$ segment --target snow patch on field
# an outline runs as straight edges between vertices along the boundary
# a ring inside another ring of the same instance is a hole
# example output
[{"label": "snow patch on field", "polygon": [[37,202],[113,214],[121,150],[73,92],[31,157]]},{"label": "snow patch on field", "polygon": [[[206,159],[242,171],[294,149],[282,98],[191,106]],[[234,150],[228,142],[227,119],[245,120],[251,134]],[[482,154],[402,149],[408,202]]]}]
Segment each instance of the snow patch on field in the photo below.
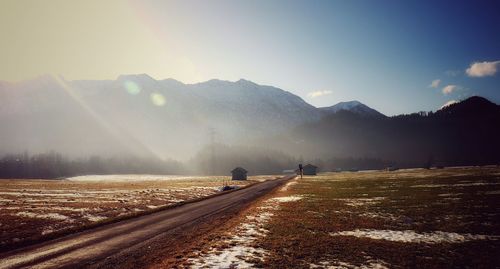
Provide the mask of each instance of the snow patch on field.
[{"label": "snow patch on field", "polygon": [[499,185],[500,183],[492,182],[476,182],[474,183],[468,183],[448,184],[428,184],[414,185],[410,187],[415,188],[432,188],[451,187],[465,187],[478,186],[482,186]]},{"label": "snow patch on field", "polygon": [[[0,192],[0,195],[12,196],[16,196],[31,197],[31,196],[38,197],[80,197],[80,198],[84,196],[85,195],[81,193],[72,193],[74,192],[60,193],[58,192],[52,193],[52,191],[48,192],[29,192],[25,191],[23,192],[15,191],[12,191],[8,192]],[[92,192],[86,192],[85,194],[92,194]],[[84,197],[93,197],[88,195],[87,195]]]},{"label": "snow patch on field", "polygon": [[451,185],[443,184],[422,184],[418,185],[414,185],[409,187],[416,188],[434,188],[447,187]]},{"label": "snow patch on field", "polygon": [[281,191],[286,191],[292,186],[298,183],[297,182],[296,180],[292,180],[290,181],[283,186],[280,190]]},{"label": "snow patch on field", "polygon": [[[55,206],[48,207],[42,206],[37,206],[36,209],[38,211],[60,211],[79,212],[85,212],[89,210],[89,208],[79,208],[73,207]],[[13,209],[11,210],[18,209],[23,209],[20,207],[10,207],[4,209]]]},{"label": "snow patch on field", "polygon": [[357,265],[351,264],[350,263],[337,260],[329,261],[323,261],[316,264],[310,264],[310,268],[314,269],[315,268],[336,269],[385,269],[389,268],[387,263],[381,260],[372,260],[370,259],[365,263],[361,265]]},{"label": "snow patch on field", "polygon": [[107,219],[106,217],[99,216],[87,214],[83,216],[85,217],[83,218],[85,218],[90,221],[93,222],[97,222]]},{"label": "snow patch on field", "polygon": [[443,199],[443,200],[448,202],[451,201],[460,201],[461,199],[462,198],[454,197],[446,197],[444,198]]},{"label": "snow patch on field", "polygon": [[348,198],[336,199],[336,200],[345,202],[346,205],[356,207],[360,206],[373,205],[380,203],[381,201],[386,199],[386,197],[374,197],[372,198]]},{"label": "snow patch on field", "polygon": [[69,217],[61,214],[55,213],[39,214],[31,212],[19,212],[14,215],[17,216],[18,216],[30,218],[51,219],[56,220],[72,220]]},{"label": "snow patch on field", "polygon": [[[97,181],[116,182],[120,182],[124,181],[128,182],[137,181],[153,181],[176,180],[194,180],[213,179],[213,177],[193,176],[166,175],[137,175],[134,174],[130,175],[91,175],[72,177],[66,179],[72,181]],[[228,179],[230,177],[222,177]]]},{"label": "snow patch on field", "polygon": [[500,190],[496,190],[498,191],[487,191],[483,194],[490,195],[496,195],[500,194]]},{"label": "snow patch on field", "polygon": [[220,253],[213,255],[209,255],[205,257],[203,261],[192,264],[192,268],[211,268],[215,269],[220,268],[254,268],[253,264],[241,259],[244,257],[253,257],[248,255],[250,254],[255,257],[262,256],[265,254],[265,250],[252,247],[244,246],[234,246],[227,249]]},{"label": "snow patch on field", "polygon": [[54,231],[53,229],[48,227],[49,228],[45,228],[41,233],[41,235],[44,235],[49,234],[54,232]]},{"label": "snow patch on field", "polygon": [[377,212],[365,212],[358,215],[362,217],[372,218],[376,218],[392,220],[398,220],[399,218],[394,215],[389,213]]},{"label": "snow patch on field", "polygon": [[437,195],[440,197],[447,197],[456,196],[460,196],[464,194],[462,193],[445,193]]},{"label": "snow patch on field", "polygon": [[280,197],[272,198],[269,200],[280,202],[291,202],[300,200],[304,197],[300,196],[287,196],[285,197]]},{"label": "snow patch on field", "polygon": [[285,197],[277,197],[269,199],[261,206],[257,208],[257,212],[246,217],[248,221],[237,226],[229,239],[225,240],[226,245],[231,246],[223,249],[212,248],[208,253],[193,259],[189,259],[192,268],[254,268],[254,264],[250,260],[263,260],[267,253],[265,249],[254,247],[254,242],[260,237],[266,236],[269,231],[263,227],[274,215],[272,211],[279,209],[279,204],[289,202],[301,200],[302,196],[287,196]]},{"label": "snow patch on field", "polygon": [[334,233],[330,233],[331,236],[352,236],[362,238],[367,238],[379,240],[384,240],[397,242],[416,243],[425,243],[429,244],[444,243],[458,243],[475,240],[496,240],[500,239],[500,236],[470,234],[461,234],[449,232],[438,231],[427,233],[418,233],[412,230],[397,231],[391,230],[356,229],[352,231],[345,231]]}]

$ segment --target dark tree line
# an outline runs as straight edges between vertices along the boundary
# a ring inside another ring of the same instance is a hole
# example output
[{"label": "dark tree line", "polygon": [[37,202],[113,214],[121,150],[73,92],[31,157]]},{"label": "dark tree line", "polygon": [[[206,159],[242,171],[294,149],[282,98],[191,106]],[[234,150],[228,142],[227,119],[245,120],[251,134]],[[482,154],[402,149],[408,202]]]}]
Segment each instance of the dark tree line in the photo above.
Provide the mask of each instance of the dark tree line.
[{"label": "dark tree line", "polygon": [[285,170],[296,169],[299,163],[312,163],[319,167],[320,171],[334,171],[339,168],[344,170],[351,169],[384,169],[390,162],[369,158],[353,158],[305,159],[292,157],[282,152],[256,147],[232,146],[221,144],[211,146],[206,146],[195,156],[187,162],[179,162],[170,160],[166,161],[150,158],[125,157],[115,158],[103,158],[96,156],[85,158],[71,159],[54,152],[42,154],[30,155],[26,153],[20,154],[9,154],[0,158],[0,178],[9,179],[56,179],[82,175],[127,174],[147,174],[170,175],[174,174],[209,175],[230,175],[230,171],[238,166],[244,167],[252,175],[280,174]]},{"label": "dark tree line", "polygon": [[32,178],[53,179],[58,178],[92,174],[177,174],[184,173],[184,167],[182,163],[174,161],[165,161],[157,159],[132,157],[110,158],[102,158],[97,156],[93,156],[86,158],[70,159],[64,157],[60,154],[52,152],[50,153],[30,155],[26,153],[22,154],[9,154],[0,158],[0,178]]}]

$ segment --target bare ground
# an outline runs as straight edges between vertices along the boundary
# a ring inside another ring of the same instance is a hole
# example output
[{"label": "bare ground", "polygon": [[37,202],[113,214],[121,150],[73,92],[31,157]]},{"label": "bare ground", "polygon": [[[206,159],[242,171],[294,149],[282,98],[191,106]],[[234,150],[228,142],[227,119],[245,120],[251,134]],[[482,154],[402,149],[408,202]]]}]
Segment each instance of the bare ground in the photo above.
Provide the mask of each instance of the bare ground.
[{"label": "bare ground", "polygon": [[[200,177],[138,176],[132,175],[125,178],[121,176],[108,176],[103,180],[103,176],[91,177],[79,177],[73,180],[0,180],[0,252],[13,249],[20,246],[69,233],[97,225],[101,223],[143,214],[167,206],[189,200],[205,197],[216,193],[223,180],[228,180],[228,177]],[[244,186],[270,177],[255,176],[248,181],[231,182],[232,185]]]},{"label": "bare ground", "polygon": [[[262,200],[240,214],[237,223],[225,227],[212,241],[204,241],[204,247],[192,253],[183,266],[198,268],[373,268],[498,268],[500,261],[500,168],[471,167],[430,170],[417,169],[388,172],[378,171],[351,173],[328,173],[313,177],[307,177]],[[248,237],[248,227],[261,230],[252,237]],[[245,255],[245,247],[250,250],[250,255]],[[267,214],[269,218],[257,218]],[[237,240],[244,237],[244,243]]]},{"label": "bare ground", "polygon": [[[172,250],[169,254],[173,253],[185,242],[191,242],[197,234],[214,226],[212,220],[219,221],[227,219],[258,197],[264,195],[288,179],[281,179],[262,182],[230,193],[187,204],[171,209],[105,226],[24,249],[3,254],[0,264],[0,268],[15,268],[25,266],[37,268],[72,267],[110,267],[131,268],[144,267],[154,263],[158,253],[163,257],[168,256],[165,251]],[[183,256],[176,255],[172,257],[178,258]]]},{"label": "bare ground", "polygon": [[117,251],[106,259],[95,259],[78,265],[93,268],[415,268],[498,268],[500,261],[500,169],[496,167],[470,167],[432,170],[415,169],[389,172],[381,171],[350,173],[328,173],[289,182],[284,186],[259,198],[253,203],[241,203],[219,214],[209,215],[183,225],[181,229],[172,229],[138,244]]}]

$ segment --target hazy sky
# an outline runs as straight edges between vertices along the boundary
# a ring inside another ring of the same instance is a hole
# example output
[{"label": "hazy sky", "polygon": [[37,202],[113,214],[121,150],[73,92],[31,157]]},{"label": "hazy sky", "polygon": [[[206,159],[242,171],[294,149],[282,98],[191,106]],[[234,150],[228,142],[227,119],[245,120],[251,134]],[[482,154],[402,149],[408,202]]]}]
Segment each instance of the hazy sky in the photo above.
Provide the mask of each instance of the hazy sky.
[{"label": "hazy sky", "polygon": [[482,95],[500,104],[500,1],[402,1],[152,1],[75,1],[71,0],[47,1],[1,0],[0,5],[0,80],[15,81],[32,78],[45,73],[61,74],[68,79],[115,79],[119,74],[146,73],[157,79],[172,78],[188,83],[198,82],[216,78],[226,80],[248,79],[260,84],[272,85],[296,93],[314,106],[325,106],[356,99],[388,115],[426,110],[435,110],[448,101],[458,100],[471,95]]}]

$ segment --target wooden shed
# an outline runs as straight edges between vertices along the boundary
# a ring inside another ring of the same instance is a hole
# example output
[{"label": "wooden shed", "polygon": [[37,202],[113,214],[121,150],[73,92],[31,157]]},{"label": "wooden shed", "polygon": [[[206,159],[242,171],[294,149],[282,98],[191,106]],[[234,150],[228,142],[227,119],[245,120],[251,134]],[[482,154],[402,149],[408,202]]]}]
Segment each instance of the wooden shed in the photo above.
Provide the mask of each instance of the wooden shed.
[{"label": "wooden shed", "polygon": [[314,165],[310,164],[308,164],[303,167],[303,174],[306,175],[316,175],[317,173],[317,169],[318,167]]},{"label": "wooden shed", "polygon": [[248,171],[241,167],[237,167],[231,171],[232,175],[232,180],[247,180],[247,175]]}]

